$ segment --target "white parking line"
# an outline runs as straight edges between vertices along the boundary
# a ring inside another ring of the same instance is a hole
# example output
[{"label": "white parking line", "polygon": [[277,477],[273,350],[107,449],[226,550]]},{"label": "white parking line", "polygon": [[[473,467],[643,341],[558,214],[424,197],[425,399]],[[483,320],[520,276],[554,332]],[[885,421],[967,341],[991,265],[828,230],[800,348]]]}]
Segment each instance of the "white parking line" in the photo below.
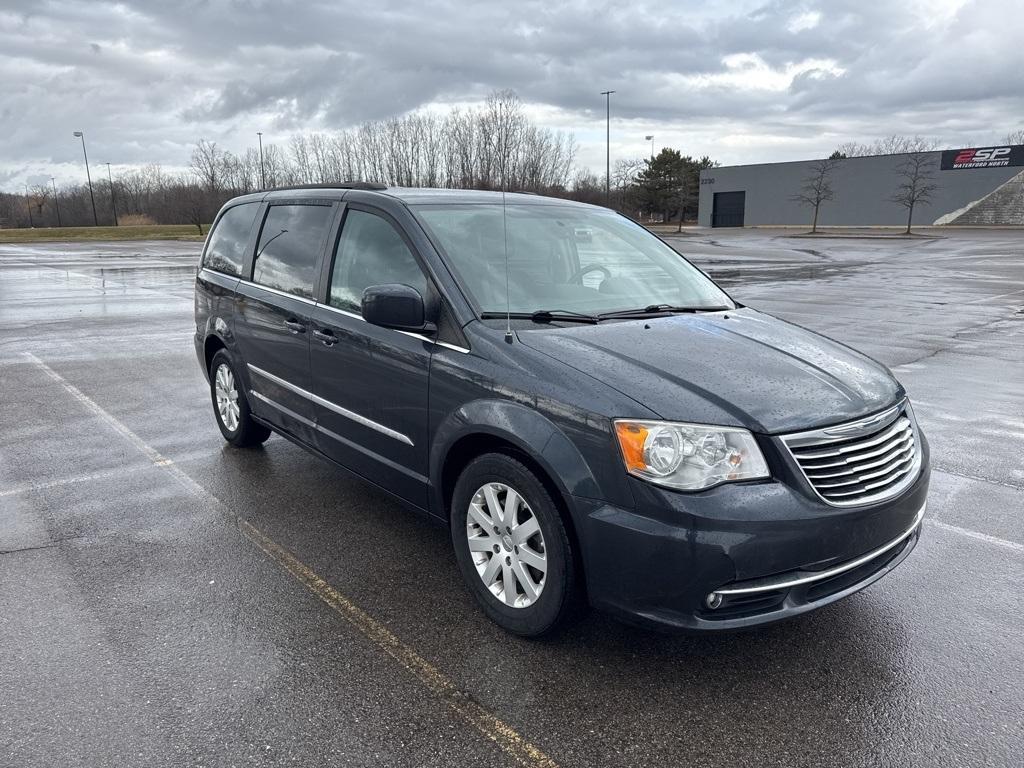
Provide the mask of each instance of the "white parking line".
[{"label": "white parking line", "polygon": [[985,301],[990,301],[1016,295],[1024,292],[1024,289],[1018,289],[1010,292],[993,296],[981,297],[963,303],[966,304],[976,304]]},{"label": "white parking line", "polygon": [[558,768],[558,764],[539,748],[457,686],[453,681],[387,628],[259,529],[229,509],[216,497],[76,387],[31,353],[24,353],[37,367],[157,465],[164,469],[191,494],[213,507],[236,526],[240,533],[326,604],[372,643],[377,650],[392,658],[453,711],[464,723],[494,743],[520,765],[530,768]]},{"label": "white parking line", "polygon": [[[45,490],[58,487],[123,476],[127,473],[147,469],[153,466],[164,466],[156,462],[148,462],[144,464],[133,464],[86,474],[50,480],[44,480],[31,482],[0,489],[0,498]],[[177,457],[177,462],[188,461],[200,458],[213,458],[217,453],[210,451],[204,452],[194,452]]]},{"label": "white parking line", "polygon": [[105,479],[120,475],[127,471],[153,466],[149,465],[136,465],[132,467],[122,467],[115,469],[54,480],[29,483],[14,486],[0,490],[0,497],[5,497],[79,483]]},{"label": "white parking line", "polygon": [[926,522],[932,526],[950,532],[998,546],[1006,548],[1016,552],[1024,553],[1024,544],[1019,543],[996,537],[976,531],[959,527],[935,520],[927,519]]}]

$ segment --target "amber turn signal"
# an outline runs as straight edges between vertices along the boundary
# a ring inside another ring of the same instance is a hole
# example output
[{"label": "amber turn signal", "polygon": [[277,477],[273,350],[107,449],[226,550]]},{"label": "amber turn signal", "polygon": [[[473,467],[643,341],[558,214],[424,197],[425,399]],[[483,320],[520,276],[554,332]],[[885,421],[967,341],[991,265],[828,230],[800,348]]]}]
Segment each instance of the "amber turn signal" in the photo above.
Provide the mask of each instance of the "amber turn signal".
[{"label": "amber turn signal", "polygon": [[614,424],[625,464],[628,470],[645,470],[647,466],[644,457],[644,446],[649,432],[646,428],[636,423],[619,421]]}]

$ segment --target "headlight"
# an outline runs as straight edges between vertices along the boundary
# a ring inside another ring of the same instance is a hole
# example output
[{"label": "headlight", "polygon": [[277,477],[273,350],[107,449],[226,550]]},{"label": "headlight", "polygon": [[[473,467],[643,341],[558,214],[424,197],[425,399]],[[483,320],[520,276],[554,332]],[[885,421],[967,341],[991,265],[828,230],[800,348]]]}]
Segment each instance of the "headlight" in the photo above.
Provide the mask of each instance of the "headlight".
[{"label": "headlight", "polygon": [[698,490],[726,482],[767,478],[769,474],[765,460],[750,431],[738,428],[654,421],[616,420],[614,425],[627,472],[656,484],[682,490]]}]

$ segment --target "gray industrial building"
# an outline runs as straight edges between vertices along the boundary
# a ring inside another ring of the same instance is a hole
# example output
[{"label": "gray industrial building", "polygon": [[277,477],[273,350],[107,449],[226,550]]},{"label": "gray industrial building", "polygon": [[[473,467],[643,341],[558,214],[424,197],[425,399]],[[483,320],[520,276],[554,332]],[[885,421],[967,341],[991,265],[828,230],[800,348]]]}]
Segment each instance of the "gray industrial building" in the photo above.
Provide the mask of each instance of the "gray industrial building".
[{"label": "gray industrial building", "polygon": [[[954,149],[926,153],[931,183],[938,185],[930,201],[914,207],[914,224],[1024,226],[1024,145]],[[699,225],[708,226],[810,225],[814,210],[793,200],[813,172],[814,160],[712,168],[701,172],[699,192]],[[821,203],[818,226],[905,226],[908,210],[890,199],[903,180],[898,171],[908,156],[897,154],[842,159],[830,176],[835,199]]]}]

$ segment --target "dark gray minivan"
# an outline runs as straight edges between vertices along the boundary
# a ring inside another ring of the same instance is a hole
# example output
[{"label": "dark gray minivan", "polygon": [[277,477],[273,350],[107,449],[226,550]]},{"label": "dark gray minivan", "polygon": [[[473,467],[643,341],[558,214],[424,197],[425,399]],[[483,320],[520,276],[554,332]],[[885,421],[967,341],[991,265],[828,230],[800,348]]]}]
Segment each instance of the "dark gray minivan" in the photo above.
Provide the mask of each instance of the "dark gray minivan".
[{"label": "dark gray minivan", "polygon": [[457,561],[468,588],[490,618],[514,634],[538,635],[551,630],[583,601],[639,624],[689,630],[733,630],[791,617],[838,600],[879,579],[905,559],[919,538],[929,482],[928,447],[903,389],[885,367],[846,346],[741,305],[655,235],[608,209],[524,194],[392,188],[360,183],[270,191],[233,199],[221,210],[206,242],[195,290],[196,346],[222,434],[234,446],[259,446],[273,431],[350,471],[449,527]]}]

